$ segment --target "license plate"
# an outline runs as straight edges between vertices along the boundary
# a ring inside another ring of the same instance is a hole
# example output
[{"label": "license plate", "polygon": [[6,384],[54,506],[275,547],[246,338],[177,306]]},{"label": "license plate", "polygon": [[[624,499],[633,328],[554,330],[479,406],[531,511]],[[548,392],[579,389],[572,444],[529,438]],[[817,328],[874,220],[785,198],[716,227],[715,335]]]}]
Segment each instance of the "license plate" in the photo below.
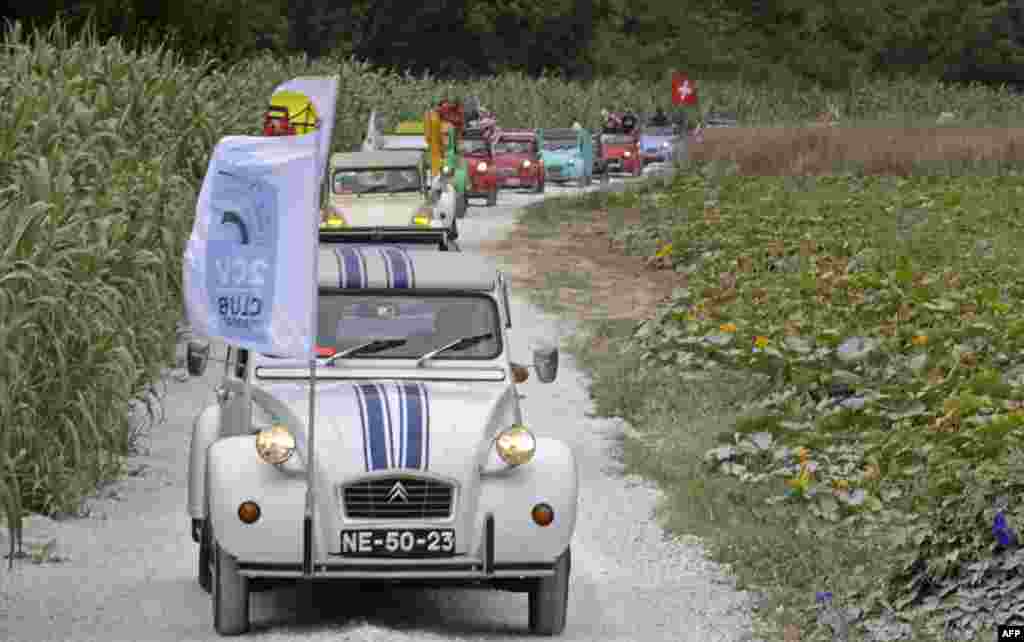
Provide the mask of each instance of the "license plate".
[{"label": "license plate", "polygon": [[521,183],[519,178],[509,178],[507,179],[506,180],[506,185],[511,186],[520,186]]},{"label": "license plate", "polygon": [[455,534],[453,529],[368,529],[366,530],[341,530],[341,555],[350,556],[381,557],[443,557],[455,555]]}]

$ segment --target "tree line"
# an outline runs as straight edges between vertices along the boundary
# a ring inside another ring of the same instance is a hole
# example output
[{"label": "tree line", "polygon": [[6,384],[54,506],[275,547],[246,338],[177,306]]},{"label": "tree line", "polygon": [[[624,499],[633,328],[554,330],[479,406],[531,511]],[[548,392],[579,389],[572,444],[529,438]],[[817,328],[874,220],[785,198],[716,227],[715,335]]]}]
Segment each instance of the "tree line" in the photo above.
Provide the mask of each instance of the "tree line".
[{"label": "tree line", "polygon": [[859,77],[904,75],[955,82],[1005,83],[1024,89],[1024,0],[857,0],[423,0],[414,4],[404,0],[179,0],[162,3],[139,0],[16,0],[5,9],[4,17],[44,27],[58,15],[75,29],[90,23],[101,36],[119,36],[133,44],[165,42],[188,58],[205,51],[226,64],[263,50],[284,54],[303,52],[312,58],[333,54],[355,57],[382,66],[456,79],[516,70],[531,75],[553,72],[579,80],[618,74],[662,79],[669,68],[685,69],[696,77],[770,79],[775,82],[820,84],[833,89],[849,88]]}]

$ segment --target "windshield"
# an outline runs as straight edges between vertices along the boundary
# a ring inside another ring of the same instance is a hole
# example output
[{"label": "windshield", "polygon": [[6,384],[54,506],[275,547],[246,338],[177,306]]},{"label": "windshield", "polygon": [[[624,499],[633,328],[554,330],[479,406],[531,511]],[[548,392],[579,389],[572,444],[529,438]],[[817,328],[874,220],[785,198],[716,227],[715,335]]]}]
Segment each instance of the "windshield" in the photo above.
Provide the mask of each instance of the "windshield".
[{"label": "windshield", "polygon": [[642,132],[646,135],[651,136],[659,136],[668,137],[672,136],[674,132],[673,128],[669,127],[648,127]]},{"label": "windshield", "polygon": [[545,142],[543,148],[546,151],[575,151],[577,148],[577,141],[573,140],[550,140]]},{"label": "windshield", "polygon": [[396,359],[417,358],[432,350],[464,337],[490,333],[494,337],[460,351],[442,353],[435,359],[493,359],[501,353],[501,328],[496,305],[489,296],[468,294],[437,296],[375,295],[329,292],[322,291],[319,298],[319,319],[317,345],[340,351],[376,340],[387,339],[404,339],[406,343],[378,352],[355,354],[350,358]]},{"label": "windshield", "polygon": [[413,167],[403,168],[336,170],[333,175],[332,190],[334,194],[390,193],[407,192],[418,192],[421,187],[421,180],[418,168]]},{"label": "windshield", "polygon": [[602,135],[602,142],[606,144],[631,144],[634,142],[634,138],[626,135],[610,134]]},{"label": "windshield", "polygon": [[520,141],[508,140],[506,141],[500,141],[495,144],[494,149],[494,153],[515,153],[527,154],[535,152],[535,143],[532,141]]},{"label": "windshield", "polygon": [[489,150],[489,146],[487,141],[476,139],[463,139],[461,142],[461,151],[465,154],[486,154]]}]

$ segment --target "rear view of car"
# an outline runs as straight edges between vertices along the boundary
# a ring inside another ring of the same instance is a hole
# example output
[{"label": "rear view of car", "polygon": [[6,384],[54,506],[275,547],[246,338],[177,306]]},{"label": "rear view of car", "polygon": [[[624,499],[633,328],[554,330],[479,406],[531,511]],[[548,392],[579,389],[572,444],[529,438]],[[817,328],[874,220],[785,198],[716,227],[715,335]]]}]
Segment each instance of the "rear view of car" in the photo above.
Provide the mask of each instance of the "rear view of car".
[{"label": "rear view of car", "polygon": [[531,130],[504,130],[499,134],[493,147],[494,160],[497,170],[498,185],[502,188],[528,188],[537,193],[543,193],[545,189],[545,166],[542,159],[536,133]]}]

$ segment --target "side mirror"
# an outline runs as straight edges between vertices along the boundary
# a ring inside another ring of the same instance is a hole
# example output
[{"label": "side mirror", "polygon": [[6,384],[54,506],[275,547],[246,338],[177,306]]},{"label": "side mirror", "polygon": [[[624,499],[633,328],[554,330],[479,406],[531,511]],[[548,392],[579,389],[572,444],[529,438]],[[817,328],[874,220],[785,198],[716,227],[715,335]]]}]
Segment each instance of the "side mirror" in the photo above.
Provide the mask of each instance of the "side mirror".
[{"label": "side mirror", "polygon": [[537,373],[538,380],[544,383],[550,383],[554,381],[557,375],[559,359],[559,354],[557,346],[552,348],[540,348],[535,350],[533,356],[534,367]]},{"label": "side mirror", "polygon": [[206,341],[199,341],[193,340],[188,343],[186,351],[187,371],[190,376],[203,376],[208,363],[210,352],[210,343]]}]

